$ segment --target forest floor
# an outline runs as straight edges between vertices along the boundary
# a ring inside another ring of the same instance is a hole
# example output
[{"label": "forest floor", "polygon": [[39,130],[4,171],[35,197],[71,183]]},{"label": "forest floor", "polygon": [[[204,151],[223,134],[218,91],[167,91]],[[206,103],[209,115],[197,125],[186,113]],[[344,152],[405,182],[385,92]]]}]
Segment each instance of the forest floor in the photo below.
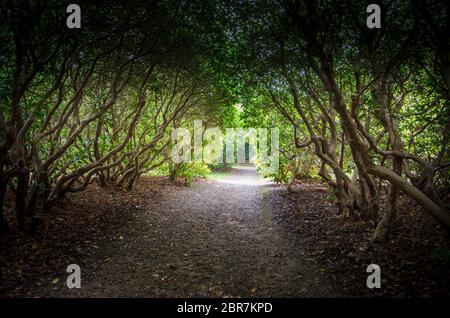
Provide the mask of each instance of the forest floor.
[{"label": "forest floor", "polygon": [[[350,220],[337,215],[335,206],[327,200],[327,191],[322,185],[312,182],[297,184],[291,193],[283,186],[273,184],[263,179],[251,167],[237,167],[226,173],[216,173],[206,180],[198,180],[190,188],[158,176],[143,178],[135,192],[124,192],[92,186],[84,192],[71,195],[69,200],[39,216],[40,222],[37,232],[32,234],[21,234],[14,226],[0,238],[0,297],[325,297],[368,296],[413,296],[426,297],[450,295],[450,265],[444,255],[449,246],[448,236],[438,224],[414,204],[404,198],[400,200],[399,219],[394,236],[383,244],[370,243],[371,225],[366,222]],[[381,266],[382,289],[371,290],[366,287],[366,268],[371,262]],[[65,284],[67,276],[66,267],[73,262],[81,267],[81,289],[68,289]],[[8,222],[13,225],[13,216],[10,210]]]}]

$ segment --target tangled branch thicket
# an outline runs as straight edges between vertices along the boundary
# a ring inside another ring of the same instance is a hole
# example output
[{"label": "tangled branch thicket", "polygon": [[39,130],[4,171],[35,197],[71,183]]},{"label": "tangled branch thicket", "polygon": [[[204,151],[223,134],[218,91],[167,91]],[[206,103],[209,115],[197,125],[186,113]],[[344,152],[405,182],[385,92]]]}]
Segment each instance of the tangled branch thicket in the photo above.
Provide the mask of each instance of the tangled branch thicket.
[{"label": "tangled branch thicket", "polygon": [[[289,182],[312,175],[320,176],[334,194],[340,213],[377,223],[374,239],[385,239],[396,216],[396,202],[400,192],[413,199],[446,226],[450,228],[450,23],[448,2],[416,0],[383,4],[382,29],[368,29],[365,24],[365,6],[358,1],[305,1],[215,2],[179,2],[175,1],[120,4],[113,1],[106,5],[82,4],[84,20],[81,31],[58,27],[65,25],[64,7],[52,2],[46,4],[12,1],[2,5],[0,58],[2,64],[0,85],[0,182],[1,228],[5,227],[3,215],[4,196],[9,187],[15,194],[15,211],[20,228],[25,230],[33,226],[33,213],[69,193],[83,190],[94,181],[101,185],[132,189],[142,175],[169,163],[170,130],[188,123],[190,117],[206,116],[216,124],[236,123],[235,101],[243,104],[239,124],[243,126],[276,126],[281,128],[280,149],[282,156],[280,170],[272,178]],[[381,194],[387,191],[387,205],[381,202]]]},{"label": "tangled branch thicket", "polygon": [[1,138],[0,172],[1,176],[0,203],[3,208],[4,193],[9,185],[15,192],[15,210],[19,227],[25,230],[33,225],[33,213],[70,192],[82,191],[95,180],[102,186],[113,185],[131,190],[141,175],[158,167],[168,160],[167,151],[170,135],[164,132],[180,125],[194,107],[198,110],[208,104],[211,108],[217,91],[212,85],[213,79],[205,70],[201,44],[192,34],[193,22],[181,15],[196,7],[174,3],[122,4],[112,3],[105,7],[98,5],[83,5],[83,15],[89,17],[81,30],[72,30],[54,25],[65,25],[64,6],[46,7],[41,3],[30,4],[24,0],[2,6],[2,46],[0,55],[2,59],[1,110],[0,114]]},{"label": "tangled branch thicket", "polygon": [[[450,188],[450,25],[448,4],[428,1],[413,1],[402,3],[386,3],[383,7],[384,16],[382,29],[370,29],[365,26],[364,5],[357,1],[348,1],[338,4],[327,1],[286,1],[280,6],[269,1],[264,4],[265,11],[243,8],[240,13],[253,24],[247,34],[241,34],[247,59],[247,69],[259,80],[256,89],[259,98],[249,97],[256,107],[276,108],[279,115],[266,115],[271,121],[285,127],[288,132],[282,147],[286,169],[293,178],[298,174],[298,163],[311,161],[311,152],[316,156],[317,174],[329,185],[336,197],[340,212],[348,216],[362,217],[375,222],[374,240],[384,240],[396,215],[396,203],[400,191],[416,201],[446,226],[450,226],[449,200]],[[389,186],[387,205],[381,206],[380,193]]]}]

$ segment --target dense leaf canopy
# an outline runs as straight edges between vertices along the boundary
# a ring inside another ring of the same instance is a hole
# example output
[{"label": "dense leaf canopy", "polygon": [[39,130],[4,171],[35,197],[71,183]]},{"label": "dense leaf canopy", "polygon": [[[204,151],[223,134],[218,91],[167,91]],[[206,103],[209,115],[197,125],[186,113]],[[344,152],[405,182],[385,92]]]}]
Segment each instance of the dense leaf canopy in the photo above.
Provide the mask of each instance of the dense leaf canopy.
[{"label": "dense leaf canopy", "polygon": [[[415,200],[446,226],[450,228],[450,29],[449,4],[445,1],[381,1],[382,28],[373,30],[366,26],[367,3],[359,1],[167,1],[81,1],[82,29],[67,29],[65,5],[57,1],[6,1],[1,3],[0,42],[0,205],[8,188],[15,193],[18,225],[25,230],[33,226],[33,213],[72,192],[81,191],[94,181],[102,186],[132,189],[143,174],[164,174],[189,178],[206,172],[207,166],[200,164],[175,164],[171,159],[171,132],[178,127],[193,128],[194,119],[201,119],[206,127],[277,127],[280,131],[280,168],[273,174],[257,159],[258,168],[262,174],[289,185],[302,178],[316,178],[327,184],[342,214],[372,221],[377,225],[373,238],[384,239],[396,214],[396,200],[400,191]],[[381,194],[387,194],[388,202],[380,202]]]}]

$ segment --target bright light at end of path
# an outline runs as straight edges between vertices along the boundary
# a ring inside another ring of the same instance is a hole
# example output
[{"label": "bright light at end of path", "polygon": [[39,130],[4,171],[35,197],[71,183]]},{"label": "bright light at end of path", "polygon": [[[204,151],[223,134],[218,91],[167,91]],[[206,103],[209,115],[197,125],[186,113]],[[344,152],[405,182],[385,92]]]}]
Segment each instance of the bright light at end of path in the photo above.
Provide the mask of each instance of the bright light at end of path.
[{"label": "bright light at end of path", "polygon": [[273,182],[270,180],[265,179],[257,173],[256,168],[251,166],[237,166],[232,169],[231,173],[214,179],[217,182],[236,185],[247,186],[259,186],[272,184]]}]

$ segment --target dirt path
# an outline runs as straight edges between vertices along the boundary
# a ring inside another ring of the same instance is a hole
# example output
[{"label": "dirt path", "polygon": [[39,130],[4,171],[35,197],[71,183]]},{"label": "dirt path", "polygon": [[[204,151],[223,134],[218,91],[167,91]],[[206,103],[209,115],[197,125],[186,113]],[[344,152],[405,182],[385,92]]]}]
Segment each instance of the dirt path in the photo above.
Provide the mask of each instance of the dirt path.
[{"label": "dirt path", "polygon": [[[0,297],[237,297],[285,297],[347,296],[358,297],[397,296],[416,297],[449,296],[450,272],[445,252],[450,247],[447,233],[435,220],[414,203],[402,197],[399,203],[399,215],[395,232],[386,244],[370,243],[373,227],[370,223],[342,217],[337,211],[336,206],[327,196],[327,189],[315,181],[297,183],[289,193],[284,186],[271,184],[259,177],[253,169],[238,168],[227,174],[216,174],[208,180],[201,180],[188,187],[163,177],[143,177],[136,190],[129,192],[92,185],[85,191],[73,195],[39,215],[39,225],[35,233],[21,233],[14,223],[15,217],[12,207],[7,209],[9,231],[0,237]],[[367,264],[378,264],[382,269],[382,287],[379,291],[366,288]],[[67,266],[74,263],[81,267],[81,290],[67,289]]]},{"label": "dirt path", "polygon": [[270,206],[273,185],[262,179],[252,167],[237,167],[227,174],[223,174],[195,184],[189,188],[179,188],[171,192],[164,191],[161,199],[144,207],[124,230],[121,236],[122,243],[115,249],[103,251],[106,260],[100,265],[82,272],[82,288],[78,290],[58,289],[51,296],[76,297],[84,296],[117,297],[232,297],[302,297],[335,296],[329,283],[321,273],[312,259],[308,261],[301,255],[301,248],[276,222],[275,214],[282,206]]}]

